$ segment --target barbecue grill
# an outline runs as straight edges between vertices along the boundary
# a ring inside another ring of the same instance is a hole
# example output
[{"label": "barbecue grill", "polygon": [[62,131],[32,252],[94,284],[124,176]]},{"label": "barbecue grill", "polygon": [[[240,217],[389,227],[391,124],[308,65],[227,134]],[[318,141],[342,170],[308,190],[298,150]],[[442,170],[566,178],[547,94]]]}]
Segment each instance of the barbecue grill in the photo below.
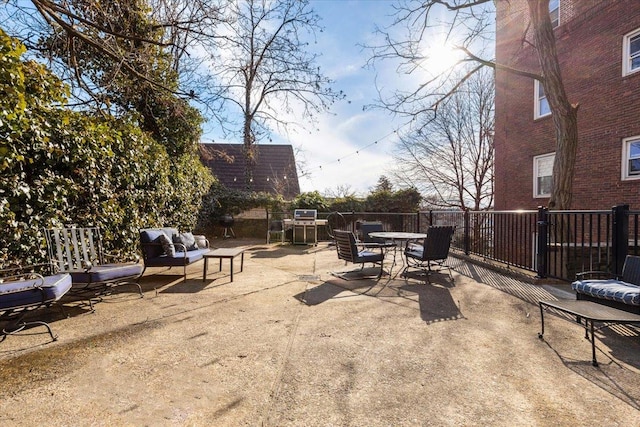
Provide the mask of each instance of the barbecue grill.
[{"label": "barbecue grill", "polygon": [[292,223],[293,225],[293,244],[310,244],[317,245],[317,210],[313,209],[295,209]]},{"label": "barbecue grill", "polygon": [[234,220],[233,216],[228,214],[226,214],[221,217],[220,216],[219,222],[220,226],[224,228],[223,237],[224,239],[232,237],[235,238],[235,234],[232,227],[233,227],[235,221]]}]

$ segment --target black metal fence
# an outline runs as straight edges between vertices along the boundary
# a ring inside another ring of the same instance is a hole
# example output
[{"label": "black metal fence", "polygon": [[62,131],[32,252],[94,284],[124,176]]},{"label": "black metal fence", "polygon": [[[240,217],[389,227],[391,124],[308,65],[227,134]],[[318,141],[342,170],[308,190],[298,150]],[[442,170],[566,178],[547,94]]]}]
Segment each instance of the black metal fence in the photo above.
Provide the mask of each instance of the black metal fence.
[{"label": "black metal fence", "polygon": [[574,279],[576,272],[598,270],[620,275],[626,254],[640,254],[639,233],[640,211],[630,211],[628,205],[618,205],[607,211],[551,211],[542,207],[537,210],[464,212],[432,211],[423,214],[427,216],[426,224],[456,224],[456,234],[452,246],[462,252],[534,272],[540,277],[550,277],[569,281]]},{"label": "black metal fence", "polygon": [[371,221],[381,222],[386,231],[425,232],[430,225],[452,225],[456,227],[452,247],[466,254],[498,262],[535,273],[539,277],[549,277],[569,281],[574,279],[576,272],[598,270],[620,275],[626,254],[640,255],[640,211],[630,211],[628,205],[617,205],[610,210],[560,211],[550,211],[544,207],[534,210],[496,211],[424,211],[411,213],[319,212],[318,219],[327,219],[327,227],[318,227],[318,241],[332,240],[331,229],[349,230],[359,234],[359,223]]}]

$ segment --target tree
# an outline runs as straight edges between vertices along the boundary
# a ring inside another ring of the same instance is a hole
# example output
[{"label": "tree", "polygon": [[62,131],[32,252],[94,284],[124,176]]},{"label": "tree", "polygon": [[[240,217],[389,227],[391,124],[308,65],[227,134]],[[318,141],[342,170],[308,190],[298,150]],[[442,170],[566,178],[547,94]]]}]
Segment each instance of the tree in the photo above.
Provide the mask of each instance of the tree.
[{"label": "tree", "polygon": [[419,123],[416,130],[401,136],[394,157],[395,161],[394,176],[397,181],[419,188],[422,194],[428,195],[432,204],[439,207],[479,210],[493,206],[493,164],[494,86],[493,73],[485,70],[473,75],[450,97],[441,103],[437,114],[423,123]]},{"label": "tree", "polygon": [[378,183],[366,198],[364,202],[364,210],[368,212],[412,212],[418,209],[422,198],[419,192],[414,188],[408,188],[395,191],[389,179],[384,175],[379,178]]},{"label": "tree", "polygon": [[[570,103],[565,92],[556,51],[555,38],[549,15],[549,0],[526,0],[528,7],[533,40],[528,41],[525,33],[522,37],[523,42],[531,42],[539,60],[540,70],[519,70],[485,57],[482,52],[487,40],[493,40],[492,26],[495,21],[495,6],[506,7],[512,0],[401,0],[397,6],[394,24],[387,30],[379,30],[385,40],[380,46],[371,46],[373,54],[372,60],[391,59],[400,61],[399,69],[404,72],[417,75],[433,48],[429,49],[427,42],[437,28],[444,33],[444,39],[453,44],[456,49],[464,55],[450,67],[434,76],[422,78],[417,88],[407,91],[398,91],[386,99],[381,99],[381,105],[397,114],[401,114],[414,119],[437,114],[438,107],[455,93],[463,83],[482,68],[487,67],[536,79],[541,82],[548,99],[556,130],[557,147],[553,172],[554,178],[549,207],[556,209],[569,209],[571,202],[572,185],[577,144],[577,106]],[[464,68],[465,72],[452,84],[446,85],[456,68]],[[408,31],[398,38],[395,30],[401,29]]]},{"label": "tree", "polygon": [[166,148],[140,129],[137,122],[129,117],[104,117],[67,108],[68,88],[44,66],[34,61],[23,61],[24,46],[0,30],[0,92],[0,207],[0,223],[4,224],[5,232],[0,238],[0,264],[10,261],[32,264],[46,261],[46,252],[42,245],[44,228],[70,223],[85,226],[99,226],[108,242],[107,250],[114,254],[123,253],[133,257],[138,249],[138,228],[145,226],[175,224],[182,229],[192,229],[203,197],[213,179],[209,171],[198,161],[186,155],[176,159],[168,154]]},{"label": "tree", "polygon": [[272,126],[287,128],[294,124],[287,118],[301,111],[301,118],[313,121],[316,114],[327,110],[334,101],[343,97],[342,93],[333,91],[330,86],[333,81],[322,75],[316,63],[317,56],[308,50],[309,41],[320,29],[319,18],[310,7],[308,0],[247,0],[230,4],[225,24],[219,29],[218,37],[207,46],[214,60],[210,63],[211,81],[225,89],[224,95],[214,90],[215,96],[200,95],[199,100],[208,105],[224,102],[228,105],[235,106],[240,113],[239,132],[242,136],[246,167],[244,180],[250,190],[257,153],[254,146],[271,131]]},{"label": "tree", "polygon": [[[32,52],[49,61],[49,66],[68,84],[72,85],[72,92],[80,103],[91,103],[103,107],[107,102],[103,93],[110,81],[114,81],[124,74],[129,79],[147,83],[185,98],[191,93],[167,84],[162,78],[162,72],[178,71],[182,61],[199,38],[218,23],[220,10],[226,2],[217,2],[213,5],[201,0],[137,0],[125,2],[86,0],[72,0],[63,2],[52,0],[7,0],[0,12],[0,16],[8,33],[17,38]],[[87,60],[92,61],[100,60],[111,67],[110,72],[103,75],[93,74],[85,68]],[[159,49],[172,57],[159,74],[155,57]],[[96,80],[102,80],[98,85]]]}]

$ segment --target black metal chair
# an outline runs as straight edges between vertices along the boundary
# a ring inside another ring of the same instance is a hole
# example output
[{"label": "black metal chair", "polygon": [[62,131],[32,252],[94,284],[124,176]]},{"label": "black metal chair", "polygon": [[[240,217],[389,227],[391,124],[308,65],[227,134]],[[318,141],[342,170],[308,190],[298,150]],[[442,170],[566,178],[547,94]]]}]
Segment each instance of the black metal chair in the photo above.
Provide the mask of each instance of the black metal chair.
[{"label": "black metal chair", "polygon": [[371,248],[381,247],[386,248],[392,248],[397,246],[395,242],[387,240],[381,238],[373,237],[368,234],[376,232],[381,232],[385,231],[382,222],[363,222],[359,225],[362,238],[362,244],[364,247]]},{"label": "black metal chair", "polygon": [[407,271],[411,268],[419,269],[426,273],[427,277],[433,272],[432,267],[437,267],[437,271],[444,269],[448,269],[450,278],[453,280],[450,267],[444,264],[448,256],[453,235],[455,230],[455,226],[430,226],[427,232],[427,236],[423,241],[422,245],[408,244],[405,250],[406,265],[403,272],[406,276]]},{"label": "black metal chair", "polygon": [[[379,279],[383,272],[383,268],[384,254],[381,247],[380,253],[374,252],[367,249],[358,247],[357,241],[353,232],[334,229],[334,235],[338,256],[338,258],[343,260],[347,263],[361,264],[361,270],[364,269],[364,265],[367,263],[380,264],[380,270],[378,274],[375,278]],[[373,278],[370,276],[359,276],[358,279]],[[343,272],[340,277],[347,279]]]},{"label": "black metal chair", "polygon": [[284,243],[285,239],[285,229],[283,220],[275,220],[270,222],[269,227],[267,233],[267,244],[270,244],[273,235],[277,236],[281,243]]}]

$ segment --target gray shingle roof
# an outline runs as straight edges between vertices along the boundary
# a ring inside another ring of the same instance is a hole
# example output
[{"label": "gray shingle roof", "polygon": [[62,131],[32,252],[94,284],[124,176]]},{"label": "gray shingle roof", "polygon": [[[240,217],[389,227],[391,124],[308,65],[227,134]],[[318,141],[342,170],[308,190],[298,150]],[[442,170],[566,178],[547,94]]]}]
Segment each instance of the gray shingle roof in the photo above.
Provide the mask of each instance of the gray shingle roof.
[{"label": "gray shingle roof", "polygon": [[[265,192],[273,194],[281,194],[285,199],[289,200],[298,195],[300,190],[293,148],[291,145],[277,144],[256,145],[257,156],[250,191]],[[245,162],[242,150],[242,144],[224,144],[200,143],[202,162],[211,169],[213,173],[223,185],[230,189],[239,190],[247,190],[245,183]]]}]

